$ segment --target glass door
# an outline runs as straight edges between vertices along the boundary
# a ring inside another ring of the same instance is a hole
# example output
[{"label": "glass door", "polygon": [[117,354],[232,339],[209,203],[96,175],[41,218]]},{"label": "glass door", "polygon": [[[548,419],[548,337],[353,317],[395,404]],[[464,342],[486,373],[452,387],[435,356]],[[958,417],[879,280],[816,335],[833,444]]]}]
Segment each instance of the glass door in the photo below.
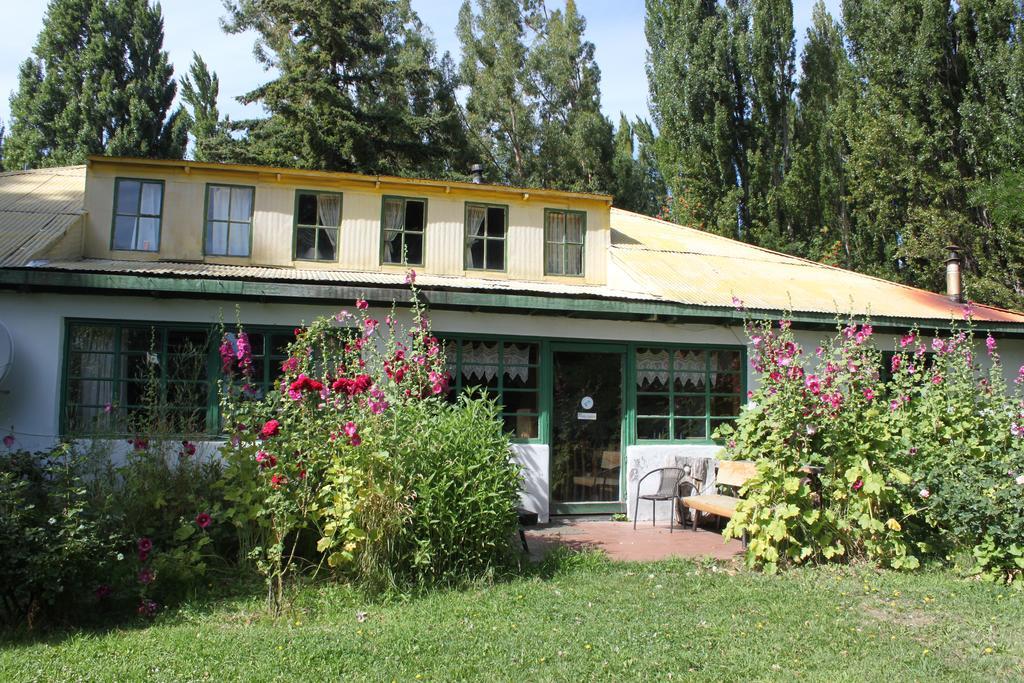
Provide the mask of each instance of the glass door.
[{"label": "glass door", "polygon": [[622,510],[620,490],[623,461],[622,439],[624,350],[617,347],[596,345],[559,345],[552,348],[553,368],[550,475],[551,511],[558,514],[618,512]]}]

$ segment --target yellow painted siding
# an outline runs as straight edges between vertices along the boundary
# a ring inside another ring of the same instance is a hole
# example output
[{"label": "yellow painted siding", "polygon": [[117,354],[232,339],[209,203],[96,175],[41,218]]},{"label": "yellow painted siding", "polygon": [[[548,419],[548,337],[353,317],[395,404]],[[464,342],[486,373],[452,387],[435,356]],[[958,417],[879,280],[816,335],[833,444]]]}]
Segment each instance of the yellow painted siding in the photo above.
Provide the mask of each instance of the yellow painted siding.
[{"label": "yellow painted siding", "polygon": [[[278,182],[274,173],[200,169],[186,173],[181,169],[92,162],[86,186],[87,221],[84,256],[91,258],[178,261],[315,269],[399,271],[405,267],[381,264],[381,208],[384,195],[426,199],[427,203],[424,265],[415,267],[422,273],[504,279],[561,281],[573,283],[604,284],[607,278],[607,249],[610,239],[608,202],[587,197],[574,202],[555,197],[506,192],[423,185],[404,185],[343,180],[332,182],[322,178],[303,179],[299,182]],[[115,179],[119,177],[164,180],[163,215],[159,253],[112,251],[110,245]],[[208,257],[203,254],[204,208],[207,183],[255,186],[252,245],[250,257]],[[339,192],[343,195],[338,261],[329,263],[293,260],[293,227],[296,191],[301,189]],[[464,268],[465,205],[468,201],[507,205],[508,219],[506,270],[501,273]],[[544,276],[544,212],[547,208],[586,211],[587,217],[584,278]]]}]

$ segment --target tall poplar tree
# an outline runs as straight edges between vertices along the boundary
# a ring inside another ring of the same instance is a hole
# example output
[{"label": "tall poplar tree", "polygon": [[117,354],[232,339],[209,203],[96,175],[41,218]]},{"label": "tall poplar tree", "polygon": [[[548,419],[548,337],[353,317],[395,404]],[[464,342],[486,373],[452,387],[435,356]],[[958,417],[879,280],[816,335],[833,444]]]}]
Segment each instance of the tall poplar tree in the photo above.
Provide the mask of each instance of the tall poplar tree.
[{"label": "tall poplar tree", "polygon": [[255,53],[264,65],[277,71],[276,77],[240,98],[245,103],[259,102],[271,113],[268,119],[240,122],[247,130],[249,148],[240,154],[261,163],[321,169],[412,175],[446,176],[466,173],[469,157],[455,98],[450,64],[437,58],[434,42],[406,0],[229,0],[225,29],[233,33],[253,30],[259,35]]},{"label": "tall poplar tree", "polygon": [[627,210],[652,216],[660,215],[666,198],[666,186],[658,168],[654,153],[655,145],[655,135],[650,124],[643,120],[630,121],[622,114],[615,134],[612,165],[614,206]]},{"label": "tall poplar tree", "polygon": [[170,110],[176,93],[173,69],[163,48],[163,22],[160,5],[150,5],[148,0],[50,0],[32,56],[20,65],[18,90],[11,98],[11,129],[4,156],[6,169],[82,163],[87,155],[99,153],[128,156],[182,158],[187,140],[187,121],[180,109]]},{"label": "tall poplar tree", "polygon": [[181,98],[190,110],[190,128],[194,141],[193,158],[198,161],[213,162],[222,162],[233,158],[235,142],[230,135],[231,122],[220,117],[217,101],[219,93],[219,79],[216,73],[211,71],[200,55],[193,53],[193,61],[187,74],[181,78]]}]

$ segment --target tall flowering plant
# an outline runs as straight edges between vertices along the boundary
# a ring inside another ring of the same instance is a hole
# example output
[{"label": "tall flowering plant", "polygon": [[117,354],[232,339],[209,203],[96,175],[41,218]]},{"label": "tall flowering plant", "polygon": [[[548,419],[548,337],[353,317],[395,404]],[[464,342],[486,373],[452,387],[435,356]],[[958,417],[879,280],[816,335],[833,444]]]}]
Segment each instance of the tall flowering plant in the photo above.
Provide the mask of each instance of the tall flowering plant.
[{"label": "tall flowering plant", "polygon": [[[400,324],[393,309],[381,319],[373,316],[366,301],[357,300],[353,309],[316,320],[307,327],[297,328],[275,382],[260,400],[242,346],[243,332],[237,333],[235,345],[226,334],[222,352],[225,375],[222,385],[222,415],[227,431],[231,511],[239,527],[256,522],[262,537],[254,556],[268,578],[272,603],[279,606],[288,574],[306,562],[353,569],[367,542],[380,537],[386,521],[407,518],[411,494],[395,474],[396,460],[386,448],[398,438],[399,415],[424,403],[443,405],[449,383],[441,342],[431,333],[430,324],[413,284],[410,324]],[[507,439],[502,457],[507,461]]]},{"label": "tall flowering plant", "polygon": [[895,351],[884,357],[876,347],[872,325],[850,322],[810,354],[796,342],[788,323],[748,322],[753,371],[760,375],[760,385],[736,427],[721,430],[730,457],[756,459],[757,475],[746,485],[746,494],[725,534],[749,537],[748,563],[769,569],[810,561],[864,558],[897,568],[916,568],[924,556],[940,558],[962,551],[972,557],[972,570],[997,578],[1013,579],[1024,569],[1024,545],[1018,542],[1024,527],[1024,463],[1024,426],[1023,367],[1012,392],[1007,385],[994,337],[977,343],[970,315],[948,335],[926,340],[916,328],[893,341]]}]

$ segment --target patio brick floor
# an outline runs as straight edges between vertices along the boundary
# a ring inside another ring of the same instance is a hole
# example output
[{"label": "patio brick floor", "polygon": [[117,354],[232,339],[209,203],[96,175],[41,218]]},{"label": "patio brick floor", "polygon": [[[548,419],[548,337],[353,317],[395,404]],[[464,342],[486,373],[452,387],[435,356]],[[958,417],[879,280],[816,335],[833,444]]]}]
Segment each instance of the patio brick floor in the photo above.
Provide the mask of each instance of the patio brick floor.
[{"label": "patio brick floor", "polygon": [[725,540],[715,531],[700,529],[695,532],[689,529],[683,530],[678,527],[671,534],[668,525],[652,527],[650,523],[639,523],[635,532],[631,522],[617,522],[604,519],[563,517],[554,519],[548,524],[527,528],[526,534],[531,556],[538,559],[555,547],[563,545],[576,549],[598,549],[604,551],[610,559],[625,561],[653,561],[672,557],[729,559],[742,553],[742,544],[736,539]]}]

